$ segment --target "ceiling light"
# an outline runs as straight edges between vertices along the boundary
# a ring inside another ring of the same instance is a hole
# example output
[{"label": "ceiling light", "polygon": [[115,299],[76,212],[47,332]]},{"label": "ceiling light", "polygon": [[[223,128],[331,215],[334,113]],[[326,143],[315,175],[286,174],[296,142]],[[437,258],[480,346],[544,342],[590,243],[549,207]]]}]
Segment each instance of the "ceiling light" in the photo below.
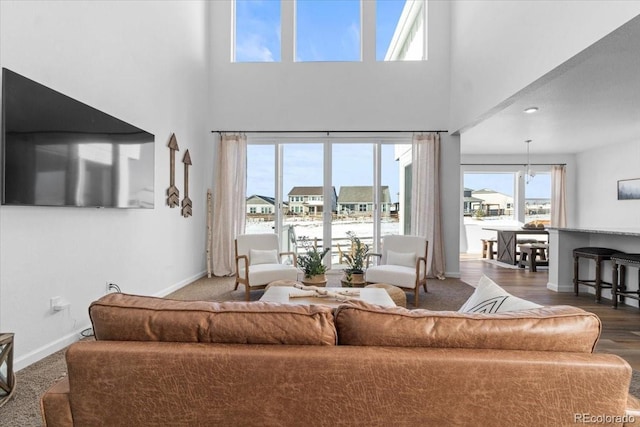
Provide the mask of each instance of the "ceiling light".
[{"label": "ceiling light", "polygon": [[535,172],[531,170],[530,158],[529,145],[532,140],[529,139],[524,141],[527,145],[527,160],[525,176],[526,183],[528,184],[535,175]]},{"label": "ceiling light", "polygon": [[538,107],[529,107],[524,110],[525,113],[530,114],[534,113],[538,111]]}]

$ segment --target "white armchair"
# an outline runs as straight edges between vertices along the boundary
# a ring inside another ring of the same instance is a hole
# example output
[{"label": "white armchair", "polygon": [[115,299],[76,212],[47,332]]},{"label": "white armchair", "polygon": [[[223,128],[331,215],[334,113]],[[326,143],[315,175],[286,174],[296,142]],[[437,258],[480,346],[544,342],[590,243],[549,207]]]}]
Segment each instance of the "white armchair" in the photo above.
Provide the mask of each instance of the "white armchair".
[{"label": "white armchair", "polygon": [[[235,252],[236,274],[234,291],[238,289],[238,284],[243,284],[245,288],[245,299],[249,302],[251,289],[263,289],[271,282],[277,280],[298,280],[297,259],[294,252],[279,252],[279,241],[276,234],[269,233],[267,234],[246,234],[237,236],[235,240]],[[293,260],[293,265],[282,264],[282,256],[291,256]]]},{"label": "white armchair", "polygon": [[422,284],[427,293],[427,280],[426,276],[427,264],[428,242],[425,237],[397,235],[383,236],[382,249],[382,254],[370,254],[380,258],[378,265],[366,268],[364,280],[368,283],[384,283],[414,290],[414,304],[417,308],[419,301],[419,289]]}]

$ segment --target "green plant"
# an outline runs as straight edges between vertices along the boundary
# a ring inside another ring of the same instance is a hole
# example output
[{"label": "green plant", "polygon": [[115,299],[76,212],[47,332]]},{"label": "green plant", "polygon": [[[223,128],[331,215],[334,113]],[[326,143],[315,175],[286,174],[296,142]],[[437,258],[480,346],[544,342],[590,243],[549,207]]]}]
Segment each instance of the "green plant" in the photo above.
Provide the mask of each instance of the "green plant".
[{"label": "green plant", "polygon": [[351,252],[344,256],[347,266],[346,273],[349,275],[354,274],[362,274],[364,271],[364,265],[370,249],[368,245],[363,243],[360,239],[354,232],[350,231],[346,233],[351,242]]},{"label": "green plant", "polygon": [[297,262],[300,267],[304,272],[305,278],[309,278],[316,275],[326,274],[327,267],[322,262],[325,255],[329,252],[329,248],[319,251],[316,245],[310,244],[307,238],[302,238],[303,246],[307,249],[306,254],[300,255]]},{"label": "green plant", "polygon": [[485,215],[485,214],[484,210],[480,209],[476,209],[473,213],[473,216],[478,219],[482,219]]}]

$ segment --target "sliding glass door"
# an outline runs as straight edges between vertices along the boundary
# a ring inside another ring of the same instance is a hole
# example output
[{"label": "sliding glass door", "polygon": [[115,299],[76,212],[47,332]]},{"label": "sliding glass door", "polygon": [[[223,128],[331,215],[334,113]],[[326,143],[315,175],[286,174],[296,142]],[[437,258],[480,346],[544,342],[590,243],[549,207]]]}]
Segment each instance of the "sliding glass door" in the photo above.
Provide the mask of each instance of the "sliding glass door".
[{"label": "sliding glass door", "polygon": [[343,255],[351,250],[347,232],[353,232],[375,251],[379,251],[382,236],[388,234],[403,234],[398,217],[404,203],[399,200],[405,185],[404,169],[398,161],[398,145],[381,139],[368,138],[292,137],[285,135],[277,137],[249,137],[247,169],[247,232],[275,232],[279,234],[284,250],[303,252],[306,243],[331,248],[330,256],[325,257],[326,265],[336,269],[345,267]]}]

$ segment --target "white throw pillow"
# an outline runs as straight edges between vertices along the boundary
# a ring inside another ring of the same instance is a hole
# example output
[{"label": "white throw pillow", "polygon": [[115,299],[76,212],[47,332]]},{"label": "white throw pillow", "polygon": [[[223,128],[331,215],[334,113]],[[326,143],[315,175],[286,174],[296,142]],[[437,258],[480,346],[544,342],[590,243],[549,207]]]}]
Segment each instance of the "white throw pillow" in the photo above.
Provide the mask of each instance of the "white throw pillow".
[{"label": "white throw pillow", "polygon": [[257,250],[251,249],[249,255],[250,261],[250,265],[265,264],[278,264],[278,254],[276,249],[270,250]]},{"label": "white throw pillow", "polygon": [[414,252],[409,253],[399,252],[388,250],[386,254],[387,256],[386,263],[392,265],[398,265],[410,267],[415,267],[416,263],[416,253]]},{"label": "white throw pillow", "polygon": [[494,313],[523,310],[542,307],[541,305],[516,297],[510,294],[486,276],[484,274],[479,282],[477,287],[474,292],[458,311],[469,313]]}]

